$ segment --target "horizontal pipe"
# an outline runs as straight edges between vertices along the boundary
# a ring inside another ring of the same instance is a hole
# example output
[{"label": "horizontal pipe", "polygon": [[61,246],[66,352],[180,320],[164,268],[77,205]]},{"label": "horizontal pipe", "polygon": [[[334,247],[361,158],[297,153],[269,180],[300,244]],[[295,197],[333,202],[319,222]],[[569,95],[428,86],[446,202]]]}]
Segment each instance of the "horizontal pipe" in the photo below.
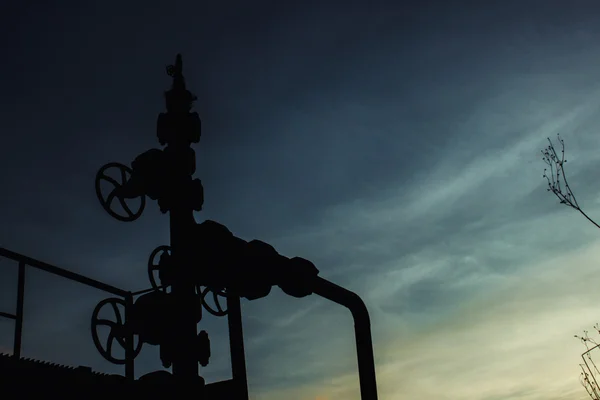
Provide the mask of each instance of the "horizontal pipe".
[{"label": "horizontal pipe", "polygon": [[16,315],[3,312],[0,312],[0,317],[2,317],[10,319],[16,319]]},{"label": "horizontal pipe", "polygon": [[128,296],[128,292],[110,285],[100,282],[76,273],[45,263],[0,247],[0,256],[11,259],[15,261],[22,262],[30,266],[64,278],[78,282],[112,294],[117,296],[124,297]]},{"label": "horizontal pipe", "polygon": [[345,306],[351,311],[354,321],[358,363],[360,389],[362,400],[378,400],[375,367],[369,314],[365,304],[358,295],[350,291],[320,277],[316,277],[315,285],[313,292],[318,295],[336,303]]}]

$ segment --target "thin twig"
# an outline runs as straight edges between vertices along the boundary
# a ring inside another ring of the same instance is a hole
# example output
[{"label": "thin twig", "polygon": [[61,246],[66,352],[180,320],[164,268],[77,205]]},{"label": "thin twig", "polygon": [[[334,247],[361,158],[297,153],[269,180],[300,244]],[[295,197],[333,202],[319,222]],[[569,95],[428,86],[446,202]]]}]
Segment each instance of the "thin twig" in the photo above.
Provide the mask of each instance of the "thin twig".
[{"label": "thin twig", "polygon": [[551,191],[559,200],[561,204],[564,204],[578,211],[590,222],[598,228],[600,228],[600,225],[588,216],[581,208],[568,182],[564,168],[567,161],[565,158],[565,149],[564,140],[557,133],[558,141],[561,145],[561,149],[560,156],[557,152],[552,141],[548,137],[549,146],[541,151],[543,156],[543,161],[549,166],[544,171],[543,177],[548,181],[548,191]]}]

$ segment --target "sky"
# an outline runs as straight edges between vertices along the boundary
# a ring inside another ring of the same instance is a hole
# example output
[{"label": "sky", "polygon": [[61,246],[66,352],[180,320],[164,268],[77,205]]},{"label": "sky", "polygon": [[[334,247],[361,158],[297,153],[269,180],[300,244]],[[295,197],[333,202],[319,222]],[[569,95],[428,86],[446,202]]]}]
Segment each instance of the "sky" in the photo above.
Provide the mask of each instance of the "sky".
[{"label": "sky", "polygon": [[[198,97],[195,108],[202,117],[202,140],[196,147],[197,173],[205,189],[204,211],[196,214],[197,221],[212,219],[224,224],[239,237],[267,241],[283,255],[308,258],[320,269],[320,275],[361,295],[370,311],[380,399],[565,400],[588,398],[578,379],[583,346],[573,336],[599,322],[596,263],[600,255],[600,231],[574,210],[561,205],[546,189],[540,150],[559,132],[566,142],[568,179],[584,211],[600,220],[600,189],[595,186],[600,160],[597,128],[600,123],[600,7],[593,1],[540,1],[300,2],[170,1],[120,2],[111,1],[13,2],[0,6],[0,41],[6,61],[0,64],[2,136],[0,148],[0,246],[132,291],[148,288],[147,259],[152,249],[169,241],[168,220],[150,200],[141,219],[128,224],[112,219],[101,207],[94,193],[95,172],[107,162],[129,163],[140,153],[159,146],[155,134],[156,117],[164,108],[162,93],[171,85],[164,68],[181,52],[188,86]],[[360,399],[352,318],[347,310],[314,296],[295,300],[275,287],[267,298],[242,303],[250,397],[255,400]],[[86,365],[103,372],[122,373],[123,369],[102,359],[91,342],[90,319],[94,306],[109,295],[29,269],[26,279],[23,355],[70,365]],[[208,383],[231,377],[225,319],[208,316],[198,326],[209,333],[213,345],[211,363],[200,371]],[[11,313],[15,306],[16,264],[0,259],[0,310]],[[138,375],[161,369],[157,347],[145,346],[135,363]],[[0,346],[7,351],[12,347],[13,322],[0,319]]]}]

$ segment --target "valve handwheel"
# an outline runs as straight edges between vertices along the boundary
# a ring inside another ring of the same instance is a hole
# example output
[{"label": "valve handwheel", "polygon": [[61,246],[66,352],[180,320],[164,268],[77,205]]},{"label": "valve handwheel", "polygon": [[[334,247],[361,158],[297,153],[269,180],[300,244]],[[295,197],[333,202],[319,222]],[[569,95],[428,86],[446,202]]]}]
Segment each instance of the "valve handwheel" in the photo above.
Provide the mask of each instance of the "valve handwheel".
[{"label": "valve handwheel", "polygon": [[[197,287],[196,290],[200,295],[202,300],[202,306],[211,314],[218,317],[225,316],[228,312],[227,308],[224,309],[220,303],[219,297],[226,299],[228,295],[225,289],[221,290],[213,289],[206,287],[202,290],[201,287]],[[211,307],[206,300],[206,298],[209,293],[212,293],[213,303],[214,301],[215,308]]]},{"label": "valve handwheel", "polygon": [[[150,283],[153,289],[162,291],[167,293],[168,282],[162,282],[162,277],[166,272],[164,270],[173,267],[167,263],[171,255],[171,247],[167,245],[161,245],[152,251],[149,258],[148,265],[148,274]],[[155,273],[158,273],[158,282],[156,278]]]},{"label": "valve handwheel", "polygon": [[[118,358],[112,354],[115,339],[123,349],[126,350],[127,330],[119,306],[125,309],[126,304],[124,300],[119,298],[108,298],[100,302],[93,311],[91,325],[93,342],[96,348],[105,359],[115,364],[122,365],[126,363],[126,357]],[[110,306],[114,313],[115,321],[99,317],[101,310],[106,306]],[[100,340],[98,329],[101,326],[108,326],[110,331],[106,340],[106,346],[104,347]],[[134,360],[138,356],[144,343],[138,338],[136,345],[134,340],[133,356]]]},{"label": "valve handwheel", "polygon": [[[138,219],[141,215],[145,207],[145,195],[139,196],[141,200],[138,206],[134,208],[134,212],[125,200],[131,200],[118,193],[130,181],[132,172],[131,168],[119,163],[108,163],[101,168],[96,175],[95,186],[97,196],[103,208],[113,217],[118,220],[125,222],[130,222]],[[108,196],[104,197],[101,186],[103,181],[110,183],[113,187]],[[125,214],[116,212],[112,207],[115,198],[118,200]],[[118,171],[120,182],[108,174],[113,171]]]}]

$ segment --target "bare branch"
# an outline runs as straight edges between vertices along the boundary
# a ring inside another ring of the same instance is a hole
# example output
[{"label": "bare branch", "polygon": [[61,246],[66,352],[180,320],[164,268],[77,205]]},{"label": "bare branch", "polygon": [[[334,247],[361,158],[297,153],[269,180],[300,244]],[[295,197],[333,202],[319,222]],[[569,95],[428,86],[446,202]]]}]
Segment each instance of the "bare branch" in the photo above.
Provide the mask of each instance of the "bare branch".
[{"label": "bare branch", "polygon": [[[590,337],[588,331],[584,330],[582,336],[574,335],[574,337],[578,339],[586,346],[586,350],[582,355],[584,364],[580,364],[582,371],[580,375],[580,382],[592,400],[600,400],[600,388],[598,384],[600,376],[600,370],[592,357],[592,352],[596,351],[596,352],[600,351],[600,345],[594,339]],[[594,329],[600,334],[600,325],[594,325]]]},{"label": "bare branch", "polygon": [[599,400],[595,393],[597,393],[595,389],[594,384],[591,380],[589,375],[586,371],[584,365],[585,364],[580,364],[580,368],[582,369],[582,373],[580,375],[580,382],[592,400]]},{"label": "bare branch", "polygon": [[573,192],[568,183],[564,167],[567,161],[565,158],[565,149],[564,140],[557,133],[557,139],[561,146],[560,152],[557,152],[551,139],[548,137],[549,146],[542,150],[543,160],[548,167],[544,169],[543,178],[546,178],[548,185],[548,191],[552,192],[559,200],[560,204],[564,204],[578,211],[587,219],[599,229],[600,225],[593,220],[581,209]]}]

